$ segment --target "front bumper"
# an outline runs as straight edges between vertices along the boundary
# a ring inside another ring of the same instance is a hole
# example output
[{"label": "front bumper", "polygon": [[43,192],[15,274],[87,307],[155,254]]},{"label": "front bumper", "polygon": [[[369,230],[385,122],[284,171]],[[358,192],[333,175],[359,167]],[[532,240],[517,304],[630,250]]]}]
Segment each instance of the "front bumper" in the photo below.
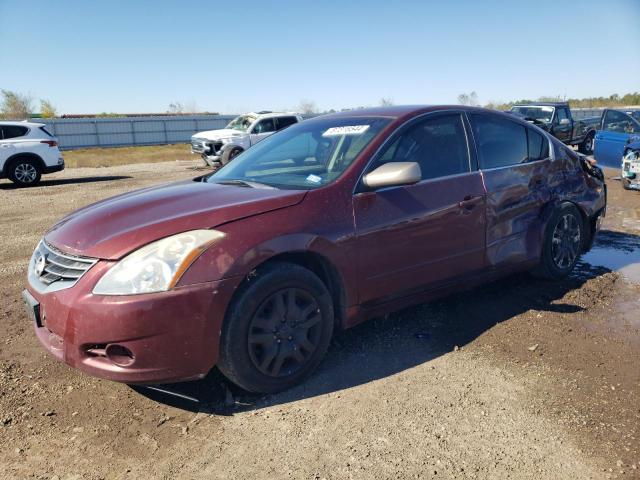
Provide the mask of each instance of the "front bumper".
[{"label": "front bumper", "polygon": [[108,266],[98,262],[74,287],[44,294],[29,286],[28,293],[37,303],[38,321],[33,322],[36,336],[45,348],[57,359],[88,374],[124,383],[164,383],[198,379],[206,375],[217,362],[220,330],[227,305],[233,292],[232,281],[220,281],[182,287],[166,292],[140,295],[118,296],[94,296],[91,291]]}]

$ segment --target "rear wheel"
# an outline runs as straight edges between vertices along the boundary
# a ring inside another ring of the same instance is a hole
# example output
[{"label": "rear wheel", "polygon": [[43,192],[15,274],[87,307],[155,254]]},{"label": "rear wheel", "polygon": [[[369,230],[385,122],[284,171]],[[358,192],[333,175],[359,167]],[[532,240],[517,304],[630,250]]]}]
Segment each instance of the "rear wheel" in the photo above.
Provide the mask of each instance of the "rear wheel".
[{"label": "rear wheel", "polygon": [[332,299],[325,285],[314,273],[297,265],[286,263],[275,263],[258,271],[257,275],[234,301],[228,311],[222,331],[219,368],[228,379],[246,390],[253,392],[271,393],[287,389],[303,380],[318,366],[325,354],[331,338],[334,320]]},{"label": "rear wheel", "polygon": [[8,176],[10,180],[20,187],[27,187],[36,185],[40,181],[41,175],[40,166],[33,160],[24,158],[26,159],[18,159],[12,162],[8,171]]},{"label": "rear wheel", "polygon": [[540,263],[532,273],[538,277],[548,279],[560,279],[569,274],[575,266],[582,251],[584,232],[584,227],[581,215],[577,208],[572,203],[563,203],[556,210],[548,222],[543,243]]},{"label": "rear wheel", "polygon": [[631,181],[627,178],[622,177],[622,187],[626,190],[631,190]]},{"label": "rear wheel", "polygon": [[243,151],[240,147],[236,147],[229,149],[225,150],[221,158],[221,163],[223,166],[228,164],[230,162],[236,157]]},{"label": "rear wheel", "polygon": [[594,145],[594,140],[595,134],[596,133],[592,132],[588,134],[587,135],[581,144],[580,144],[578,149],[580,153],[582,153],[586,155],[590,155],[593,153]]}]

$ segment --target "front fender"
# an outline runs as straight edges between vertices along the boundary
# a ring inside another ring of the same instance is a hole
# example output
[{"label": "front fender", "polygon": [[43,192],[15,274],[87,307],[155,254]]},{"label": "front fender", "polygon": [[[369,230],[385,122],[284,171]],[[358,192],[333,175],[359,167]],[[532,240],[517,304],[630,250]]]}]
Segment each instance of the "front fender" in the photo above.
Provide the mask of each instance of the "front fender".
[{"label": "front fender", "polygon": [[238,231],[234,228],[228,229],[222,228],[218,229],[226,232],[226,236],[219,244],[215,244],[202,254],[185,273],[178,283],[179,286],[209,282],[213,278],[221,279],[230,278],[237,279],[238,284],[261,264],[281,254],[302,253],[312,253],[320,256],[332,266],[340,277],[347,305],[351,305],[356,300],[356,292],[352,282],[345,281],[346,278],[353,278],[354,272],[350,270],[355,267],[353,262],[349,262],[349,247],[337,245],[330,240],[316,234],[306,233],[298,233],[286,234],[272,238],[264,238],[252,245],[248,245],[244,239],[248,237],[246,232]]}]

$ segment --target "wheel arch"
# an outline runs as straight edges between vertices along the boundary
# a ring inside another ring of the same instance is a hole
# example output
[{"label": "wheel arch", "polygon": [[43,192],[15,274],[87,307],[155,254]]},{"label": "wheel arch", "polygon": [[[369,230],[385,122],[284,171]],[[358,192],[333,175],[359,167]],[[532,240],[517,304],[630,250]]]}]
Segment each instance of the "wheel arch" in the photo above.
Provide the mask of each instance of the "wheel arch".
[{"label": "wheel arch", "polygon": [[555,210],[564,204],[569,204],[574,206],[580,214],[584,229],[585,237],[583,238],[582,247],[583,252],[588,251],[592,243],[595,233],[595,221],[592,221],[592,217],[582,204],[572,199],[559,198],[554,201],[548,202],[542,214],[542,227],[540,231],[540,248],[544,240],[544,235],[547,230],[549,222]]},{"label": "wheel arch", "polygon": [[6,160],[4,166],[4,173],[8,174],[9,169],[17,162],[23,159],[27,159],[35,162],[42,173],[46,166],[44,160],[38,155],[34,153],[30,152],[21,152],[13,155]]},{"label": "wheel arch", "polygon": [[233,295],[232,301],[239,295],[240,295],[255,276],[260,274],[261,271],[278,263],[284,263],[295,264],[312,272],[323,282],[330,294],[333,302],[335,327],[342,328],[346,317],[346,292],[343,278],[337,267],[326,256],[314,251],[306,250],[293,250],[275,254],[255,266],[241,281]]}]

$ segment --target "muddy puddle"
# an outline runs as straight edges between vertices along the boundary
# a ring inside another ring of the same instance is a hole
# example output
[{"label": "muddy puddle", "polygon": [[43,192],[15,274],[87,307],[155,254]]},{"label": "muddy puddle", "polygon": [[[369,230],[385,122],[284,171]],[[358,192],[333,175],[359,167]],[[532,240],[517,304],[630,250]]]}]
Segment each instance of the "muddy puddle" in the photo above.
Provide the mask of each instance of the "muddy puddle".
[{"label": "muddy puddle", "polygon": [[591,251],[581,257],[581,261],[594,267],[602,267],[612,271],[618,272],[629,281],[640,284],[640,235],[604,230],[598,234],[596,242]]}]

